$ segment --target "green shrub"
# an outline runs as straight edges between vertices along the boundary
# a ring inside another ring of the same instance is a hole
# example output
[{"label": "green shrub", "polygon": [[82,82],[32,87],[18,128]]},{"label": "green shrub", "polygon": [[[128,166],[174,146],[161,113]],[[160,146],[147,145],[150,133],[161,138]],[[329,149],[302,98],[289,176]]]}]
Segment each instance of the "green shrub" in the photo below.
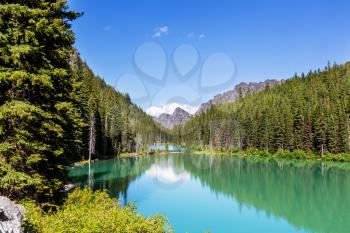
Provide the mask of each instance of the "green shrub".
[{"label": "green shrub", "polygon": [[233,153],[237,153],[241,150],[239,148],[235,146],[231,146],[231,152]]},{"label": "green shrub", "polygon": [[272,157],[272,155],[269,151],[265,150],[262,151],[261,150],[259,155],[263,157]]},{"label": "green shrub", "polygon": [[328,161],[333,161],[346,162],[350,162],[350,154],[342,153],[337,154],[333,154],[326,152],[328,153],[325,153],[322,157],[323,160]]},{"label": "green shrub", "polygon": [[274,152],[274,157],[279,158],[291,158],[291,152],[289,151],[282,150],[278,150],[275,154]]},{"label": "green shrub", "polygon": [[44,213],[39,207],[32,204],[26,204],[27,211],[26,216],[28,219],[26,226],[26,230],[30,232],[51,233],[59,233],[63,232],[76,233],[102,233],[106,232],[129,233],[160,233],[171,232],[166,220],[161,216],[157,215],[153,217],[144,217],[136,213],[134,207],[121,207],[115,199],[110,198],[106,192],[97,191],[93,192],[89,189],[78,189],[69,195],[63,206],[53,213]]},{"label": "green shrub", "polygon": [[305,151],[301,150],[295,150],[291,152],[289,152],[289,157],[291,158],[302,159],[306,159],[307,157],[307,153]]},{"label": "green shrub", "polygon": [[278,150],[274,155],[274,157],[279,158],[297,159],[313,159],[317,158],[317,156],[311,152],[307,152],[302,150],[296,150],[290,151],[282,150]]},{"label": "green shrub", "polygon": [[261,154],[262,152],[262,151],[256,148],[248,148],[246,152],[247,154],[253,156],[257,156]]}]

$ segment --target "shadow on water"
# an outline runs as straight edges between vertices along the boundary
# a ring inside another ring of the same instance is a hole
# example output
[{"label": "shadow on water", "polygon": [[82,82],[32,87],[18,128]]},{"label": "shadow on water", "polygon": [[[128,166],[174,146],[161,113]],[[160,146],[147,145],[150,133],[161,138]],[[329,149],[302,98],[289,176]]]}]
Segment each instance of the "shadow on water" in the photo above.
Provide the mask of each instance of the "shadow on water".
[{"label": "shadow on water", "polygon": [[[152,161],[148,159],[130,158],[117,158],[115,159],[108,160],[97,162],[92,164],[90,173],[92,181],[92,188],[95,190],[106,190],[113,197],[117,197],[122,196],[125,201],[127,201],[127,190],[130,183],[140,176],[152,165]],[[81,186],[89,186],[89,168],[87,163],[86,165],[80,166],[75,167],[69,170],[69,176],[72,182]]]},{"label": "shadow on water", "polygon": [[[234,199],[241,205],[252,207],[259,211],[263,211],[269,216],[276,216],[284,219],[294,226],[312,232],[326,233],[331,232],[336,233],[347,232],[343,229],[350,229],[350,170],[348,164],[337,166],[340,164],[303,161],[280,160],[256,158],[216,157],[204,155],[171,155],[167,156],[154,156],[138,158],[129,158],[104,161],[93,164],[92,171],[95,189],[106,189],[114,196],[123,195],[125,201],[129,184],[146,172],[154,164],[171,164],[175,169],[185,171],[190,174],[193,179],[198,179],[204,187],[208,187],[214,194],[222,194]],[[88,176],[87,165],[70,170],[71,181],[87,185]]]}]

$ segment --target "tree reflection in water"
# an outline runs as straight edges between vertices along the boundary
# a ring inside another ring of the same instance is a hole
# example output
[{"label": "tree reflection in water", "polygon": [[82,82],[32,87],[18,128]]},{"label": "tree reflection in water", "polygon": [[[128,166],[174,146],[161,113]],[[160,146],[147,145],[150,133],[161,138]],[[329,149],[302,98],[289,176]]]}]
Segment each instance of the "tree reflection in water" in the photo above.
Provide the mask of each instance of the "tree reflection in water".
[{"label": "tree reflection in water", "polygon": [[[162,188],[176,188],[191,177],[199,180],[203,186],[209,187],[212,192],[225,195],[236,200],[239,204],[252,207],[267,214],[282,218],[298,228],[302,228],[312,232],[337,233],[344,232],[344,229],[350,229],[350,176],[349,164],[326,163],[305,161],[296,161],[254,158],[218,157],[203,155],[164,155],[135,158],[114,159],[93,164],[91,171],[93,179],[94,189],[106,189],[113,196],[122,196],[123,200],[127,201],[127,192],[129,184],[142,175],[155,177],[156,184]],[[72,168],[69,173],[72,181],[84,185],[88,185],[88,166]]]}]

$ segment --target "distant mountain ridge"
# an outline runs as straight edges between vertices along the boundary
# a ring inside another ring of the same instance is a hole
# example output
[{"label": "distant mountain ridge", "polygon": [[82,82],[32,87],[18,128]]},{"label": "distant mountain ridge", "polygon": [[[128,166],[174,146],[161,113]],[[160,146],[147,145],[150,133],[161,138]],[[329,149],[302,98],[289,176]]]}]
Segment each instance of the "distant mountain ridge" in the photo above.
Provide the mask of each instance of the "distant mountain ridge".
[{"label": "distant mountain ridge", "polygon": [[262,82],[253,82],[245,83],[247,82],[242,82],[235,86],[233,90],[230,90],[218,95],[214,96],[214,98],[202,104],[201,105],[195,114],[196,115],[206,111],[215,105],[216,105],[235,102],[238,98],[246,96],[248,94],[264,90],[267,86],[270,87],[280,84],[284,82],[284,80],[268,79]]},{"label": "distant mountain ridge", "polygon": [[[267,87],[272,87],[280,84],[284,82],[284,80],[268,79],[262,82],[253,82],[245,83],[247,82],[242,82],[237,85],[233,89],[217,95],[212,99],[202,104],[194,115],[197,115],[207,111],[211,108],[216,105],[235,102],[236,100],[245,96],[252,93],[264,90]],[[154,120],[159,123],[166,128],[171,129],[175,126],[180,125],[186,122],[194,116],[178,106],[172,114],[164,113],[161,114],[157,117],[153,117]]]},{"label": "distant mountain ridge", "polygon": [[174,126],[182,124],[192,118],[192,115],[186,111],[179,107],[177,107],[172,114],[163,113],[161,114],[157,117],[153,117],[154,120],[159,123],[166,128],[172,129]]}]

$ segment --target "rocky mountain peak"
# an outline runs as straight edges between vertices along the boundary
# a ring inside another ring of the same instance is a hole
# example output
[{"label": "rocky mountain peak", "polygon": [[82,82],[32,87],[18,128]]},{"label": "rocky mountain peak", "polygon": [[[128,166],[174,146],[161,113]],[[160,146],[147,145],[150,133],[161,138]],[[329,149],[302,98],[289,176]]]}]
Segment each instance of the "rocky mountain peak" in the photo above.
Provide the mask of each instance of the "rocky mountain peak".
[{"label": "rocky mountain peak", "polygon": [[205,103],[202,104],[196,113],[197,114],[199,114],[206,111],[215,105],[234,102],[238,99],[247,95],[251,93],[261,91],[265,89],[267,87],[272,87],[279,84],[283,82],[283,80],[282,80],[269,79],[262,82],[253,82],[245,83],[247,82],[242,82],[235,86],[233,90],[230,90],[221,94],[214,96],[214,98]]},{"label": "rocky mountain peak", "polygon": [[[274,79],[269,79],[262,82],[253,82],[245,83],[247,82],[242,82],[237,85],[233,89],[217,95],[212,99],[207,102],[202,104],[195,114],[199,114],[206,111],[212,107],[216,105],[227,103],[231,103],[251,93],[262,91],[266,88],[275,86],[280,84],[284,82],[284,80],[279,81]],[[177,125],[180,125],[191,119],[193,115],[192,115],[183,109],[179,107],[177,107],[172,114],[163,113],[156,117],[152,117],[155,121],[160,123],[163,126],[170,129]]]},{"label": "rocky mountain peak", "polygon": [[163,113],[158,116],[159,117],[154,117],[154,120],[158,122],[163,126],[170,129],[177,125],[183,124],[184,123],[192,117],[192,115],[186,111],[179,107],[177,107],[171,115],[166,113]]}]

